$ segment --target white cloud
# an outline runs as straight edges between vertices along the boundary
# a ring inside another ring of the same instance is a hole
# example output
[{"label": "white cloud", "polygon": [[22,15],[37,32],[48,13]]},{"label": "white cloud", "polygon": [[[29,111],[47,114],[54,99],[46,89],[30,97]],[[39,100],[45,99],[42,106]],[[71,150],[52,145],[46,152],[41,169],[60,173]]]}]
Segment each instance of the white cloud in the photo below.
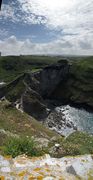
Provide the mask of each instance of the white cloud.
[{"label": "white cloud", "polygon": [[[38,53],[67,54],[93,54],[93,0],[16,0],[15,2],[10,5],[3,5],[2,10],[2,12],[0,18],[8,19],[14,22],[18,22],[27,24],[42,24],[47,28],[55,31],[56,30],[61,31],[61,34],[57,35],[57,39],[54,41],[49,42],[51,43],[45,43],[41,44],[33,43],[28,39],[29,40],[21,41],[17,40],[14,36],[10,37],[10,38],[0,42],[0,49],[2,49],[4,55],[5,54],[11,54],[11,52],[15,54],[25,54]],[[4,50],[3,51],[3,47],[5,46]],[[18,3],[17,5],[15,4]]]},{"label": "white cloud", "polygon": [[93,28],[93,0],[16,0],[16,1],[10,4],[5,4],[2,6],[2,10],[0,16],[0,18],[4,17],[5,18],[9,19],[9,18],[14,21],[21,21],[22,23],[33,24],[42,24],[47,25],[45,26],[54,30],[64,29],[64,31],[68,31],[68,27],[70,31],[70,32],[77,31],[81,28],[86,29],[87,27],[89,28]]},{"label": "white cloud", "polygon": [[[24,12],[29,18],[26,19],[26,23],[33,23],[31,16],[31,13],[33,13],[34,19],[37,17],[37,22],[40,23],[44,24],[47,28],[54,30],[61,30],[63,35],[59,36],[59,41],[61,42],[61,46],[59,46],[59,50],[57,47],[57,51],[60,52],[60,48],[61,48],[61,52],[64,51],[62,48],[63,45],[66,46],[65,50],[66,50],[73,53],[78,52],[78,53],[82,51],[82,55],[83,53],[87,54],[88,52],[91,53],[93,46],[93,41],[92,43],[93,35],[93,0],[46,0],[18,0],[21,6],[22,12]],[[73,45],[73,52],[68,50],[68,46]],[[64,43],[62,38],[63,36],[66,41],[66,43]],[[39,17],[43,17],[43,21],[40,21]],[[74,34],[74,36],[71,35]],[[64,36],[65,34],[65,38]],[[85,51],[86,49],[86,53]]]},{"label": "white cloud", "polygon": [[7,20],[11,19],[9,20],[14,21],[16,20],[16,18],[14,14],[14,9],[12,8],[13,7],[7,4],[3,4],[2,7],[2,11],[0,11],[0,19],[2,20],[3,18],[3,21],[9,19]]},{"label": "white cloud", "polygon": [[30,54],[67,54],[75,54],[92,55],[93,53],[92,51],[93,47],[93,43],[91,37],[89,37],[90,41],[90,44],[86,38],[85,41],[82,37],[78,36],[77,41],[75,36],[65,36],[64,38],[60,38],[56,40],[49,43],[45,43],[39,44],[41,43],[34,43],[30,41],[32,40],[27,39],[23,41],[22,40],[18,40],[15,36],[12,36],[2,41],[0,41],[0,51],[1,51],[3,55],[11,55]]},{"label": "white cloud", "polygon": [[27,23],[32,23],[31,13],[33,13],[34,19],[37,16],[38,23],[44,23],[40,20],[40,16],[42,20],[42,17],[45,18],[44,22],[48,28],[57,29],[61,28],[62,29],[66,29],[66,31],[69,27],[71,31],[71,28],[73,32],[74,28],[84,27],[83,28],[88,26],[93,25],[93,0],[55,0],[18,0],[20,4],[21,7],[21,11],[28,15],[29,18],[25,19],[27,20]]}]

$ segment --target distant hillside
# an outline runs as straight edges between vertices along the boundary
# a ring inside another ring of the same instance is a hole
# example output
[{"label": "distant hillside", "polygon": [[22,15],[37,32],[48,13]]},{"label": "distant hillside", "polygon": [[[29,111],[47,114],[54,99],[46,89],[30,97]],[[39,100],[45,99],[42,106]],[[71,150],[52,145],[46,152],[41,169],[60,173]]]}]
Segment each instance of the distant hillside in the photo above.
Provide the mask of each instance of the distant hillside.
[{"label": "distant hillside", "polygon": [[[50,98],[55,99],[67,102],[73,102],[81,104],[86,104],[93,107],[93,57],[71,57],[67,58],[61,57],[38,56],[37,56],[9,56],[5,57],[1,57],[0,60],[0,81],[4,81],[10,83],[10,85],[7,84],[6,88],[0,89],[0,96],[7,94],[8,94],[9,98],[11,96],[13,100],[17,97],[20,98],[20,94],[22,94],[25,86],[24,85],[24,75],[27,74],[30,76],[26,79],[26,83],[33,89],[33,87],[37,87],[34,89],[37,93],[38,88],[39,88],[43,91],[43,95],[47,96],[47,90],[50,95],[49,99]],[[35,77],[31,75],[31,71],[34,72],[41,70],[39,69],[43,69],[42,74],[42,76],[39,80],[39,73],[34,73],[38,75]],[[65,69],[62,69],[62,74],[61,72],[61,65],[66,61],[70,66],[69,70],[66,67],[69,65],[65,65],[65,68]],[[63,74],[62,77],[66,73],[66,69],[67,69],[68,73],[67,77],[66,77],[63,82],[60,75]],[[56,62],[59,61],[58,65],[54,62]],[[48,68],[44,69],[43,68],[45,67],[48,66]],[[50,89],[52,90],[52,94],[51,95]],[[55,64],[51,66],[49,66],[51,64]],[[60,70],[57,70],[58,66]],[[21,81],[18,80],[20,79]],[[14,83],[17,82],[16,84]]]},{"label": "distant hillside", "polygon": [[8,82],[12,80],[17,76],[25,72],[30,71],[35,71],[55,62],[58,61],[59,58],[57,57],[41,56],[24,56],[20,55],[22,56],[10,56],[0,57],[0,81],[4,81]]},{"label": "distant hillside", "polygon": [[85,59],[89,60],[90,63],[91,58],[93,61],[93,57],[79,57],[75,56],[71,57],[70,55],[70,57],[58,56],[46,56],[42,55],[44,56],[27,55],[24,56],[22,55],[19,56],[6,56],[0,57],[0,81],[10,82],[11,81],[17,77],[18,76],[24,73],[25,72],[33,71],[37,71],[37,70],[41,69],[46,66],[54,63],[58,61],[63,59],[67,59],[71,61],[71,62],[80,61]]}]

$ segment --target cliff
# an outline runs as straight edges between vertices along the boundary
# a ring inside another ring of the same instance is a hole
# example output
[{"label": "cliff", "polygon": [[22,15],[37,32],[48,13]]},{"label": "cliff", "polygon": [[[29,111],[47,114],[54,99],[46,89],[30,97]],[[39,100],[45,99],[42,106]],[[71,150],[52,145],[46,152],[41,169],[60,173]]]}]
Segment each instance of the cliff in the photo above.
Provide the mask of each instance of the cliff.
[{"label": "cliff", "polygon": [[54,101],[56,100],[62,104],[63,103],[71,103],[78,104],[81,106],[88,106],[92,108],[93,108],[93,80],[92,82],[93,76],[93,62],[92,58],[88,59],[86,58],[77,61],[65,60],[67,59],[58,62],[54,64],[47,66],[41,70],[37,72],[32,72],[24,73],[16,78],[16,79],[9,83],[4,85],[3,87],[0,87],[0,97],[1,99],[4,95],[12,104],[19,104],[19,108],[20,106],[24,111],[38,119],[42,119],[42,120],[46,117],[48,113],[47,108],[46,99],[51,99]]},{"label": "cliff", "polygon": [[11,103],[15,105],[19,103],[20,106],[24,111],[38,119],[44,119],[47,115],[47,107],[44,98],[52,97],[52,92],[54,92],[56,88],[59,84],[60,83],[66,79],[67,79],[69,71],[69,63],[66,61],[62,61],[61,63],[57,63],[46,67],[42,70],[34,73],[25,73],[22,75],[16,78],[16,79],[0,88],[0,97],[1,99],[4,95]]},{"label": "cliff", "polygon": [[39,78],[40,84],[40,94],[44,97],[46,98],[52,96],[53,91],[57,88],[59,84],[64,82],[68,77],[69,76],[69,72],[70,66],[68,61],[67,60],[63,60],[59,62],[49,66],[45,67],[40,73],[40,80]]},{"label": "cliff", "polygon": [[78,104],[82,106],[91,106],[89,107],[93,108],[93,58],[91,57],[92,58],[87,58],[76,61],[72,61],[72,65],[70,67],[69,71],[69,75],[65,82],[59,84],[52,95],[52,97],[62,101],[64,101],[68,103],[72,102],[73,103]]}]

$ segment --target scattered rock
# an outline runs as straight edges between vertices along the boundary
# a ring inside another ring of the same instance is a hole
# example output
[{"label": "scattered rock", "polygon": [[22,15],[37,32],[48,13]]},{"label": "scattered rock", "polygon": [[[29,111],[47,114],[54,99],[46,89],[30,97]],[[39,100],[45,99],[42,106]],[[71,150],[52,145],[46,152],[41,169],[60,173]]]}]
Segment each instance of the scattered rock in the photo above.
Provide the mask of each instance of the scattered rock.
[{"label": "scattered rock", "polygon": [[66,168],[66,170],[67,172],[76,176],[77,175],[75,170],[72,165]]},{"label": "scattered rock", "polygon": [[35,142],[36,141],[38,146],[41,147],[48,147],[49,140],[45,138],[35,138]]},{"label": "scattered rock", "polygon": [[76,125],[72,122],[68,115],[66,117],[66,111],[68,110],[63,109],[65,110],[64,113],[62,112],[60,107],[58,107],[54,109],[48,116],[45,120],[45,122],[44,122],[46,126],[53,130],[57,131],[58,133],[62,135],[67,135],[65,136],[70,135],[68,134],[74,131],[78,129],[77,128]]}]

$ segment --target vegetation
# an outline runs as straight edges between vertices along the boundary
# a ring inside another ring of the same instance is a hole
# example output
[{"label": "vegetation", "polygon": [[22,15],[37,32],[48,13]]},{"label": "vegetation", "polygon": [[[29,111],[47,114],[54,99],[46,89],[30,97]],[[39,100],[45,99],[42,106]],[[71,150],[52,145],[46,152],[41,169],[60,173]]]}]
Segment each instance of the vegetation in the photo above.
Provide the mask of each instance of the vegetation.
[{"label": "vegetation", "polygon": [[[60,144],[60,148],[59,151],[54,153],[55,154],[50,154],[56,157],[60,157],[69,155],[70,156],[80,155],[89,154],[93,154],[93,136],[88,134],[84,132],[75,132],[73,133],[66,138],[64,139],[65,138],[60,138],[57,142],[61,143]],[[50,142],[50,147],[53,146],[53,141],[52,144]],[[55,145],[55,142],[54,143]]]},{"label": "vegetation", "polygon": [[[56,157],[71,156],[81,155],[88,154],[93,154],[93,136],[90,135],[86,133],[82,132],[75,132],[66,138],[66,139],[62,137],[63,138],[58,138],[55,140],[50,141],[47,147],[41,147],[41,148],[36,144],[35,140],[31,137],[22,136],[18,137],[10,137],[6,138],[6,140],[4,144],[1,149],[2,149],[2,153],[8,155],[12,155],[10,156],[15,157],[22,154],[25,154],[29,156],[38,156],[42,155],[46,153],[49,153],[51,156]],[[51,147],[53,149],[55,145],[55,143],[59,143],[60,144],[60,148],[57,150],[55,150],[55,149],[51,151]]]},{"label": "vegetation", "polygon": [[48,65],[57,61],[58,59],[57,57],[41,56],[24,56],[20,55],[22,56],[10,56],[0,57],[0,80],[2,81],[9,82],[13,80],[19,75],[23,74],[24,72],[35,71],[36,71],[46,66],[47,65]]},{"label": "vegetation", "polygon": [[33,136],[36,137],[44,137],[48,139],[49,139],[55,136],[58,137],[60,136],[56,133],[52,131],[51,131],[44,126],[39,122],[33,118],[29,116],[25,113],[22,113],[16,109],[11,106],[11,105],[12,104],[7,101],[2,101],[4,102],[0,102],[0,146],[2,146],[4,145],[7,138],[7,137],[18,136],[28,136],[29,138]]},{"label": "vegetation", "polygon": [[24,91],[26,87],[25,86],[24,82],[22,78],[24,77],[22,76],[19,77],[12,82],[10,86],[10,84],[7,85],[6,92],[6,97],[9,101],[14,102],[15,102],[18,98],[19,100]]},{"label": "vegetation", "polygon": [[39,150],[40,149],[36,147],[36,143],[35,143],[34,139],[25,137],[16,138],[18,137],[11,137],[13,138],[9,138],[6,143],[4,147],[4,154],[9,155],[13,156],[11,157],[16,157],[16,156],[24,154],[30,156],[39,156],[43,154],[43,152]]},{"label": "vegetation", "polygon": [[[68,155],[72,155],[93,154],[93,136],[82,132],[76,132],[72,134],[66,138],[61,137],[56,133],[48,129],[35,119],[29,116],[25,113],[21,113],[16,109],[14,108],[10,102],[5,100],[6,101],[0,102],[0,152],[11,155],[14,157],[24,153],[31,156],[35,156],[43,154],[46,151],[52,155],[56,157],[60,157]],[[69,58],[69,60],[72,65],[70,69],[69,76],[67,80],[58,86],[53,94],[53,98],[58,97],[72,102],[79,103],[85,103],[93,106],[93,57],[81,57],[77,58]],[[7,91],[6,98],[11,101],[16,101],[20,96],[23,92],[25,88],[25,85],[22,79],[25,72],[33,71],[34,72],[42,68],[59,60],[59,57],[37,56],[10,56],[6,57],[0,57],[0,81],[4,81],[8,83],[6,87],[5,92]],[[51,141],[46,149],[40,150],[37,146],[31,136],[38,137],[42,137],[46,138]],[[55,143],[60,143],[60,150],[51,153],[50,149],[54,147]],[[52,140],[50,139],[56,136],[56,140]],[[10,87],[9,82],[12,82]],[[33,100],[32,96],[29,97]]]},{"label": "vegetation", "polygon": [[73,58],[69,61],[71,65],[69,72],[69,75],[65,82],[59,84],[59,85],[55,91],[53,95],[54,98],[58,98],[63,100],[67,102],[72,102],[76,104],[82,104],[87,105],[93,107],[93,56],[91,57]]},{"label": "vegetation", "polygon": [[[5,154],[9,154],[13,156],[14,157],[17,155],[25,153],[25,154],[30,155],[41,155],[47,152],[48,153],[55,157],[61,157],[69,155],[76,155],[89,154],[93,154],[93,136],[83,132],[75,132],[66,138],[62,137],[61,137],[56,133],[44,127],[41,123],[37,121],[33,118],[28,116],[26,113],[22,113],[11,106],[11,104],[7,101],[3,101],[5,102],[0,102],[0,152]],[[33,135],[35,138],[42,137],[49,139],[49,144],[46,149],[45,147],[40,149],[34,142],[32,138]],[[59,151],[52,151],[52,154],[51,152],[51,148],[53,148],[55,144],[55,143],[59,143],[60,147]],[[51,140],[54,136],[56,140]],[[19,148],[23,147],[22,148],[22,149]]]}]

